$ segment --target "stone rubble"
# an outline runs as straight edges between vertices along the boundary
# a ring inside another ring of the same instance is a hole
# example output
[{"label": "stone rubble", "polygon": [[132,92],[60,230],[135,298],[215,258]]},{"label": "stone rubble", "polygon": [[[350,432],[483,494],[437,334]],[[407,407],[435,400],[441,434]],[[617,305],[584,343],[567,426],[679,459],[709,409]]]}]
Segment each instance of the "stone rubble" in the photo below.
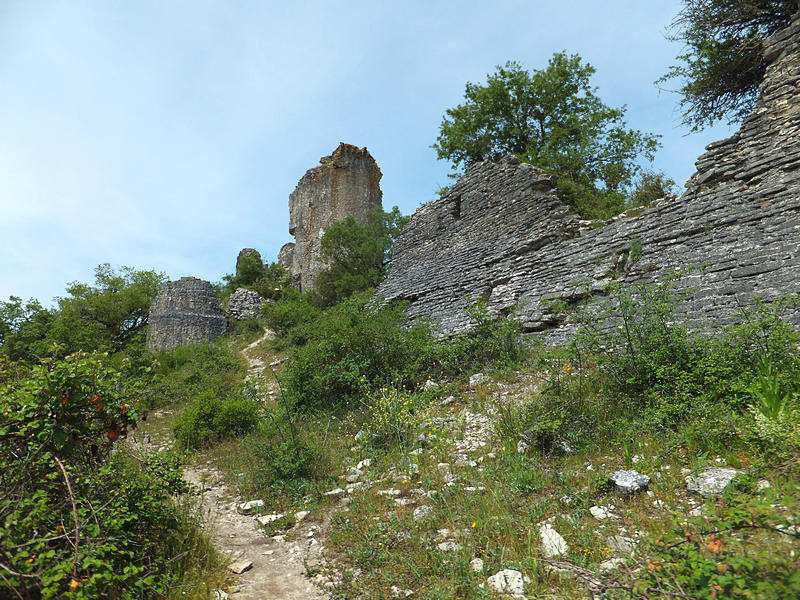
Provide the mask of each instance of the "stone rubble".
[{"label": "stone rubble", "polygon": [[618,516],[612,511],[615,507],[613,505],[609,506],[593,506],[589,508],[590,513],[595,519],[600,520],[605,520],[609,519],[618,518]]},{"label": "stone rubble", "polygon": [[264,303],[263,299],[257,292],[243,288],[237,288],[231,296],[228,303],[227,312],[230,317],[235,320],[257,319],[261,313],[261,309]]},{"label": "stone rubble", "polygon": [[264,500],[257,499],[244,502],[237,505],[236,509],[240,514],[247,515],[251,515],[257,512],[265,506]]}]

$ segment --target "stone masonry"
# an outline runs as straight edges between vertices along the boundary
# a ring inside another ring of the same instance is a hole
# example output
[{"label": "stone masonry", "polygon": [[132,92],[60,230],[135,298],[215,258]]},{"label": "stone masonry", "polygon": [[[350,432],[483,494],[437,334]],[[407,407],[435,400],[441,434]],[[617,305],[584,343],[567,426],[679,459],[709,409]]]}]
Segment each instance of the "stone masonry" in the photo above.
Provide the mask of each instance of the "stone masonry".
[{"label": "stone masonry", "polygon": [[257,292],[243,288],[237,288],[231,295],[228,303],[227,312],[232,319],[239,320],[255,319],[259,317],[264,300]]},{"label": "stone masonry", "polygon": [[211,342],[225,333],[227,326],[227,318],[220,308],[218,297],[212,285],[207,281],[192,277],[184,277],[179,280],[166,283],[161,289],[150,307],[146,345],[150,351],[170,350],[176,347],[197,343]]},{"label": "stone masonry", "polygon": [[[676,271],[680,276],[673,285],[687,295],[678,312],[690,327],[709,321],[730,322],[740,305],[755,296],[768,300],[800,292],[800,55],[800,12],[790,27],[765,41],[769,64],[756,106],[735,136],[708,146],[681,197],[665,199],[646,209],[633,209],[598,226],[580,220],[559,198],[554,179],[513,157],[474,165],[444,196],[419,208],[396,242],[390,274],[376,293],[387,300],[410,300],[409,314],[414,318],[430,318],[445,334],[471,326],[463,310],[467,297],[487,299],[490,310],[501,314],[512,310],[526,332],[538,332],[552,341],[565,341],[576,326],[552,309],[553,301],[569,304],[603,295],[609,283],[661,282]],[[800,325],[800,310],[789,315],[790,320]]]},{"label": "stone masonry", "polygon": [[311,291],[318,275],[325,266],[320,255],[320,243],[325,230],[333,224],[350,216],[364,224],[369,211],[382,208],[382,194],[379,184],[382,174],[374,159],[365,148],[341,143],[333,153],[320,159],[320,165],[307,171],[289,198],[290,220],[289,233],[295,237],[295,242],[284,245],[279,254],[279,262],[290,274],[294,283],[303,291]]}]

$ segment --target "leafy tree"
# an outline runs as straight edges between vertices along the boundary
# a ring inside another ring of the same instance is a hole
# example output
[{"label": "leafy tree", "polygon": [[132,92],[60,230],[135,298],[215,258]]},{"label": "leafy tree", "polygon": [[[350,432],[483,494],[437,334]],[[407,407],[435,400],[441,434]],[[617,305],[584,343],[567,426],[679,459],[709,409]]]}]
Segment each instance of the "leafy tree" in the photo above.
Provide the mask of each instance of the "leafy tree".
[{"label": "leafy tree", "polygon": [[75,281],[67,287],[68,296],[57,298],[58,309],[44,310],[39,303],[31,300],[24,307],[18,298],[14,297],[0,305],[0,352],[13,360],[31,360],[47,355],[54,344],[62,345],[59,355],[80,350],[88,351],[117,352],[133,342],[142,345],[151,302],[166,279],[164,275],[153,271],[138,271],[126,266],[116,272],[107,262],[95,268],[95,286]]},{"label": "leafy tree", "polygon": [[277,299],[280,295],[281,291],[288,285],[289,281],[288,275],[284,268],[277,262],[273,262],[263,267],[261,275],[250,284],[244,286],[258,293],[263,299]]},{"label": "leafy tree", "polygon": [[660,172],[644,171],[639,175],[629,201],[632,206],[645,206],[668,195],[677,193],[677,187],[675,181]]},{"label": "leafy tree", "polygon": [[742,120],[752,110],[766,67],[763,54],[763,40],[768,36],[788,26],[792,16],[798,9],[797,0],[684,0],[684,7],[673,22],[672,27],[676,32],[669,39],[685,43],[686,52],[677,57],[683,64],[672,66],[667,74],[656,82],[661,83],[674,79],[684,82],[678,93],[682,94],[683,122],[695,131],[727,117],[729,124]]},{"label": "leafy tree", "polygon": [[10,296],[8,301],[0,301],[0,348],[7,350],[7,344],[18,345],[28,339],[40,339],[46,335],[46,325],[51,315],[37,300],[31,299],[24,303],[20,297]]},{"label": "leafy tree", "polygon": [[52,334],[54,341],[67,345],[72,350],[96,350],[114,352],[119,351],[139,333],[144,333],[151,303],[166,280],[164,275],[153,271],[137,271],[130,267],[123,267],[117,272],[106,262],[95,268],[95,286],[74,282],[66,289],[70,296],[58,298],[59,314],[54,322]]},{"label": "leafy tree", "polygon": [[227,275],[222,278],[226,281],[226,288],[232,291],[240,287],[247,287],[251,285],[263,276],[265,271],[264,265],[260,254],[257,250],[250,249],[241,253],[237,260],[235,275]]},{"label": "leafy tree", "polygon": [[375,211],[369,213],[366,224],[360,224],[352,216],[332,225],[325,233],[321,241],[322,255],[329,265],[318,277],[315,283],[314,300],[319,306],[331,306],[359,291],[377,286],[386,276],[395,239],[409,219],[401,214],[395,205],[391,212]]},{"label": "leafy tree", "polygon": [[583,63],[579,56],[556,52],[544,70],[525,71],[518,62],[509,62],[488,77],[485,85],[466,83],[465,104],[447,110],[440,127],[440,134],[434,147],[439,158],[452,161],[455,170],[483,160],[496,160],[510,153],[558,176],[565,200],[584,216],[600,217],[618,213],[624,208],[626,192],[638,170],[637,159],[641,156],[651,160],[658,145],[657,136],[627,128],[624,121],[625,107],[615,109],[604,104],[588,81],[596,71],[591,65]]}]

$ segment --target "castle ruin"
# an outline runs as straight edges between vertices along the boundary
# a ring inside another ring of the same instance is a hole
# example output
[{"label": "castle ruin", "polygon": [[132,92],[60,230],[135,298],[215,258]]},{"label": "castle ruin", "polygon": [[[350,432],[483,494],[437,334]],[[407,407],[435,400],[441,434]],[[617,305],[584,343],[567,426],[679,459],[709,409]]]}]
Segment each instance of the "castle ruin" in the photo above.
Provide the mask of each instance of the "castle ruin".
[{"label": "castle ruin", "polygon": [[152,303],[149,314],[146,344],[149,351],[168,351],[181,346],[199,343],[212,342],[225,333],[227,326],[227,319],[220,306],[216,291],[208,281],[192,277],[183,277],[177,281],[169,282],[163,286]]},{"label": "castle ruin", "polygon": [[312,291],[317,276],[326,266],[321,257],[321,239],[326,229],[336,222],[342,221],[351,216],[361,223],[365,223],[370,210],[382,209],[382,194],[379,184],[382,174],[376,162],[366,149],[341,142],[333,153],[320,159],[320,165],[307,171],[289,198],[290,221],[289,232],[295,238],[295,242],[284,245],[279,252],[279,262],[290,274],[294,284],[303,291]]}]

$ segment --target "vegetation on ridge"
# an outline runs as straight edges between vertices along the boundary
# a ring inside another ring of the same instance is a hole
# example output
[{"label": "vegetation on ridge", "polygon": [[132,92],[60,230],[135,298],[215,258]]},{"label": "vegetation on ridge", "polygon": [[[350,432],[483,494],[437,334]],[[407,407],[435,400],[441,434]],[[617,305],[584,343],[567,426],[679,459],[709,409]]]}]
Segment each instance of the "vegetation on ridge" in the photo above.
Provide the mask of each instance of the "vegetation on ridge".
[{"label": "vegetation on ridge", "polygon": [[564,200],[586,218],[606,218],[624,210],[633,180],[639,169],[640,157],[651,161],[659,145],[658,136],[628,128],[624,120],[625,107],[611,108],[602,101],[589,80],[596,70],[577,55],[555,53],[543,70],[525,71],[518,62],[509,62],[488,77],[485,85],[466,83],[465,103],[447,110],[440,126],[440,133],[434,146],[439,158],[452,161],[454,169],[466,168],[479,161],[496,160],[510,153],[558,177],[558,185],[564,194]]},{"label": "vegetation on ridge", "polygon": [[150,304],[166,279],[164,274],[149,270],[136,270],[127,266],[115,271],[109,263],[96,266],[94,286],[74,281],[67,288],[68,295],[57,298],[57,308],[47,310],[37,301],[31,300],[26,303],[13,295],[8,301],[0,301],[0,354],[14,360],[32,361],[52,355],[53,348],[57,347],[55,355],[61,357],[77,351],[116,353],[134,348],[139,352],[143,351]]},{"label": "vegetation on ridge", "polygon": [[683,122],[695,131],[726,118],[729,124],[743,120],[750,112],[755,102],[766,67],[763,43],[766,37],[790,25],[792,16],[798,9],[797,0],[685,0],[683,8],[672,24],[673,33],[670,40],[684,42],[687,52],[677,57],[682,64],[672,66],[669,72],[655,83],[664,83],[676,79],[682,84],[678,92],[682,97],[680,103],[684,110]]}]

